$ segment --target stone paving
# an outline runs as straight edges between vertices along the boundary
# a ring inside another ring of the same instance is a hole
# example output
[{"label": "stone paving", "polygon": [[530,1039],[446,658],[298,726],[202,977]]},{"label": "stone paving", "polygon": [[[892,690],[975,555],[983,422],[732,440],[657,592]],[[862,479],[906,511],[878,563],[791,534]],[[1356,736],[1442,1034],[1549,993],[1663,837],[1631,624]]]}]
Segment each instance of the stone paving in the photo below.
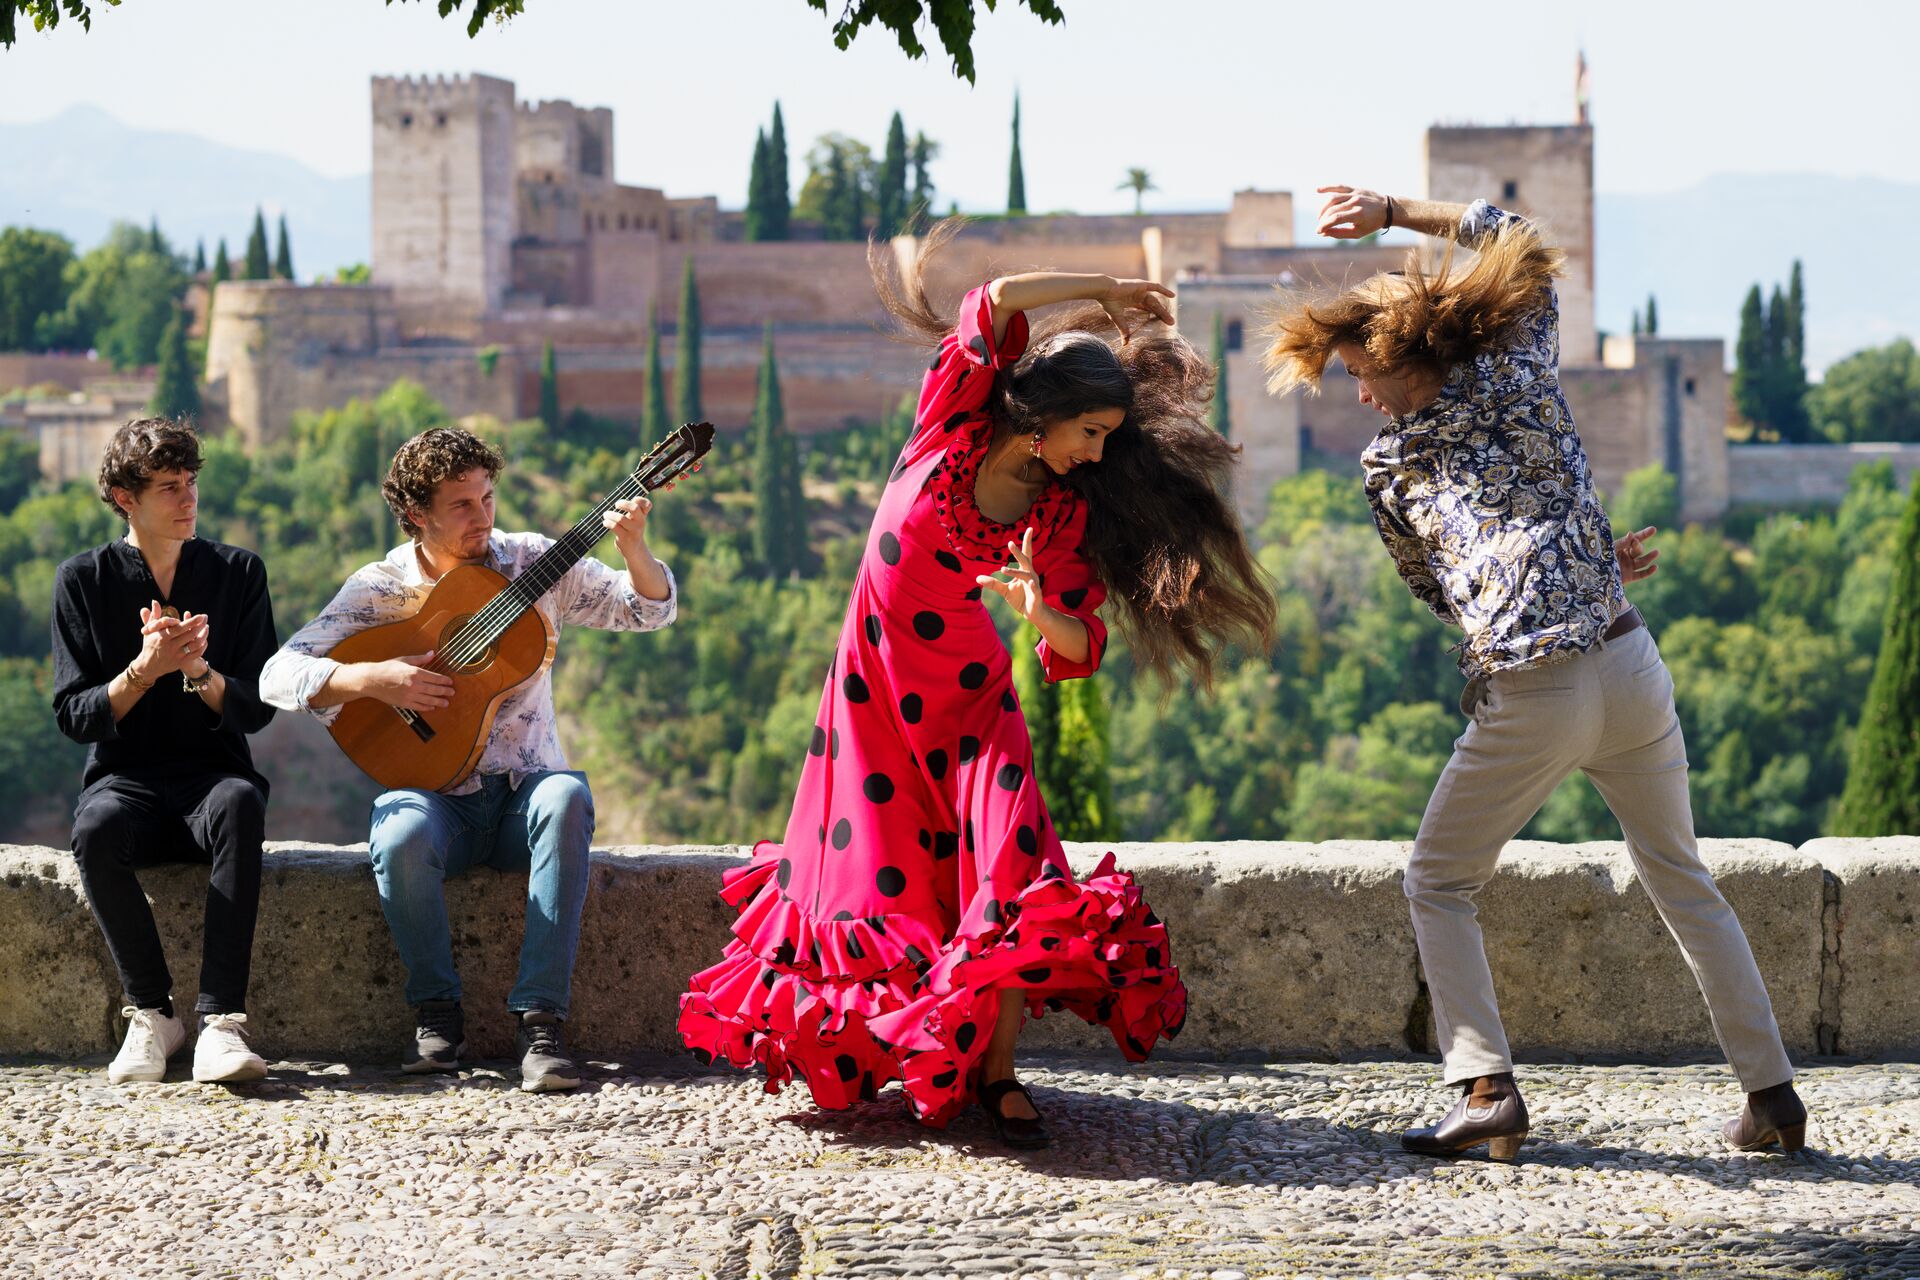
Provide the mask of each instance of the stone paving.
[{"label": "stone paving", "polygon": [[1817,1149],[1792,1157],[1728,1153],[1715,1131],[1738,1097],[1720,1066],[1541,1066],[1522,1069],[1535,1129],[1519,1165],[1430,1161],[1397,1152],[1397,1132],[1447,1104],[1427,1063],[1218,1064],[1035,1058],[1025,1073],[1057,1136],[1052,1149],[1018,1155],[998,1148],[977,1110],[939,1133],[905,1121],[895,1093],[837,1116],[813,1111],[802,1089],[768,1097],[751,1078],[670,1059],[595,1064],[581,1092],[538,1097],[517,1092],[509,1063],[484,1063],[456,1078],[407,1078],[385,1065],[278,1062],[267,1082],[231,1089],[190,1083],[183,1056],[163,1085],[109,1087],[101,1064],[0,1064],[0,1275],[58,1277],[643,1276],[788,1279],[803,1276],[1211,1277],[1299,1276],[1566,1277],[1690,1276],[1891,1278],[1920,1276],[1920,1065],[1817,1066],[1801,1076]]}]

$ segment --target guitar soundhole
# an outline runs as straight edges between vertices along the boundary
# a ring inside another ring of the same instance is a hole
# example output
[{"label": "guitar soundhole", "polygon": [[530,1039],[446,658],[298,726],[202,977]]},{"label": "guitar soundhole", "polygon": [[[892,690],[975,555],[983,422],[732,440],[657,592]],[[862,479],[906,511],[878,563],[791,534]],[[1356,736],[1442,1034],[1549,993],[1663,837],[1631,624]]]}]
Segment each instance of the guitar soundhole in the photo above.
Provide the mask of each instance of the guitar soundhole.
[{"label": "guitar soundhole", "polygon": [[452,674],[469,675],[483,671],[492,664],[496,656],[496,649],[491,646],[462,661],[462,650],[466,644],[456,639],[461,629],[474,616],[470,614],[451,619],[442,631],[434,665]]}]

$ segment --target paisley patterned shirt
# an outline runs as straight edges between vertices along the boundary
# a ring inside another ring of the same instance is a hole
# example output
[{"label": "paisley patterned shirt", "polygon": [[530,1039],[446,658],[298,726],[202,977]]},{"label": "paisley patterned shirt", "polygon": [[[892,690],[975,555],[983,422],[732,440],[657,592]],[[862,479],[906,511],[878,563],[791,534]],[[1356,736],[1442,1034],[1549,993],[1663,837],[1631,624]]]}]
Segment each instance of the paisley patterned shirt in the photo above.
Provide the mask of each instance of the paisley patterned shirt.
[{"label": "paisley patterned shirt", "polygon": [[[1493,347],[1451,368],[1438,398],[1420,410],[1390,419],[1362,454],[1365,486],[1376,526],[1408,587],[1442,620],[1463,629],[1459,665],[1468,678],[1565,659],[1594,645],[1616,614],[1627,608],[1607,517],[1596,496],[1589,465],[1558,381],[1558,298],[1549,287],[1539,308],[1518,322]],[[1516,216],[1480,200],[1460,220],[1460,242],[1472,246]]]},{"label": "paisley patterned shirt", "polygon": [[[338,716],[340,707],[314,708],[309,703],[340,664],[325,656],[341,640],[364,629],[408,618],[422,606],[436,580],[430,580],[411,540],[350,576],[332,601],[268,660],[259,680],[262,700],[278,708],[308,711],[326,725]],[[634,590],[629,575],[588,555],[535,604],[558,637],[563,623],[615,631],[650,631],[670,625],[677,613],[677,586],[667,566],[668,597],[651,601]],[[549,660],[538,675],[512,693],[500,704],[484,754],[474,774],[446,794],[467,794],[481,789],[481,775],[506,773],[516,789],[527,775],[568,768],[557,736]],[[484,563],[509,579],[515,578],[554,542],[541,534],[493,532]]]}]

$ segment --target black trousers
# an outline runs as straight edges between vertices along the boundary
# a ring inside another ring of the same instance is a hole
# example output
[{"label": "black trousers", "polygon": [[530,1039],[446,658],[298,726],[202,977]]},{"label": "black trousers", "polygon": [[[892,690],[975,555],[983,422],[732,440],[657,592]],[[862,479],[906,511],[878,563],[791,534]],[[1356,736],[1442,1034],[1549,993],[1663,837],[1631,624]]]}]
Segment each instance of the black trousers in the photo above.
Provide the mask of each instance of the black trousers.
[{"label": "black trousers", "polygon": [[84,792],[77,803],[71,844],[86,895],[118,970],[128,1005],[155,1008],[171,997],[172,983],[151,909],[136,875],[139,868],[180,862],[211,864],[204,922],[198,1013],[244,1013],[260,886],[266,798],[253,781],[235,775],[215,774],[155,781],[109,776]]}]

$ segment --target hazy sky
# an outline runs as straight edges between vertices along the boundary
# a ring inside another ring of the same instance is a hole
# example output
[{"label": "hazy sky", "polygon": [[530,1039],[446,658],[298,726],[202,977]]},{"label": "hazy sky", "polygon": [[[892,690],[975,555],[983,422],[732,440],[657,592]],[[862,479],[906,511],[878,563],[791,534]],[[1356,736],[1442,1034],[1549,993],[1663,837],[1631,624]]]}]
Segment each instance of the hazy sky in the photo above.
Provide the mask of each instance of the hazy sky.
[{"label": "hazy sky", "polygon": [[[797,185],[805,146],[822,131],[844,131],[880,147],[892,109],[943,146],[933,173],[942,200],[981,210],[1005,204],[1010,100],[1019,87],[1029,208],[1130,208],[1116,186],[1133,165],[1153,174],[1148,208],[1220,208],[1237,187],[1308,191],[1318,182],[1345,181],[1406,192],[1419,189],[1422,130],[1431,122],[1563,122],[1572,118],[1574,55],[1584,45],[1592,70],[1598,187],[1607,192],[1670,191],[1709,173],[1814,172],[1920,182],[1920,96],[1910,58],[1920,43],[1920,3],[1622,2],[1580,7],[1545,3],[1458,7],[1392,2],[1339,6],[1251,0],[1064,0],[1066,24],[1049,28],[1009,0],[978,19],[978,87],[954,79],[937,47],[927,61],[909,62],[883,31],[868,30],[848,54],[832,48],[828,17],[794,0],[528,0],[528,15],[469,40],[462,21],[441,20],[428,0],[127,0],[118,10],[100,7],[90,35],[68,22],[50,36],[30,31],[0,59],[0,121],[29,122],[85,102],[139,124],[292,155],[328,175],[369,169],[368,78],[375,74],[480,71],[516,80],[521,98],[562,98],[616,110],[616,173],[621,181],[742,204],[754,131],[778,98],[784,105]],[[1836,210],[1837,234],[1898,235],[1912,210]]]}]

